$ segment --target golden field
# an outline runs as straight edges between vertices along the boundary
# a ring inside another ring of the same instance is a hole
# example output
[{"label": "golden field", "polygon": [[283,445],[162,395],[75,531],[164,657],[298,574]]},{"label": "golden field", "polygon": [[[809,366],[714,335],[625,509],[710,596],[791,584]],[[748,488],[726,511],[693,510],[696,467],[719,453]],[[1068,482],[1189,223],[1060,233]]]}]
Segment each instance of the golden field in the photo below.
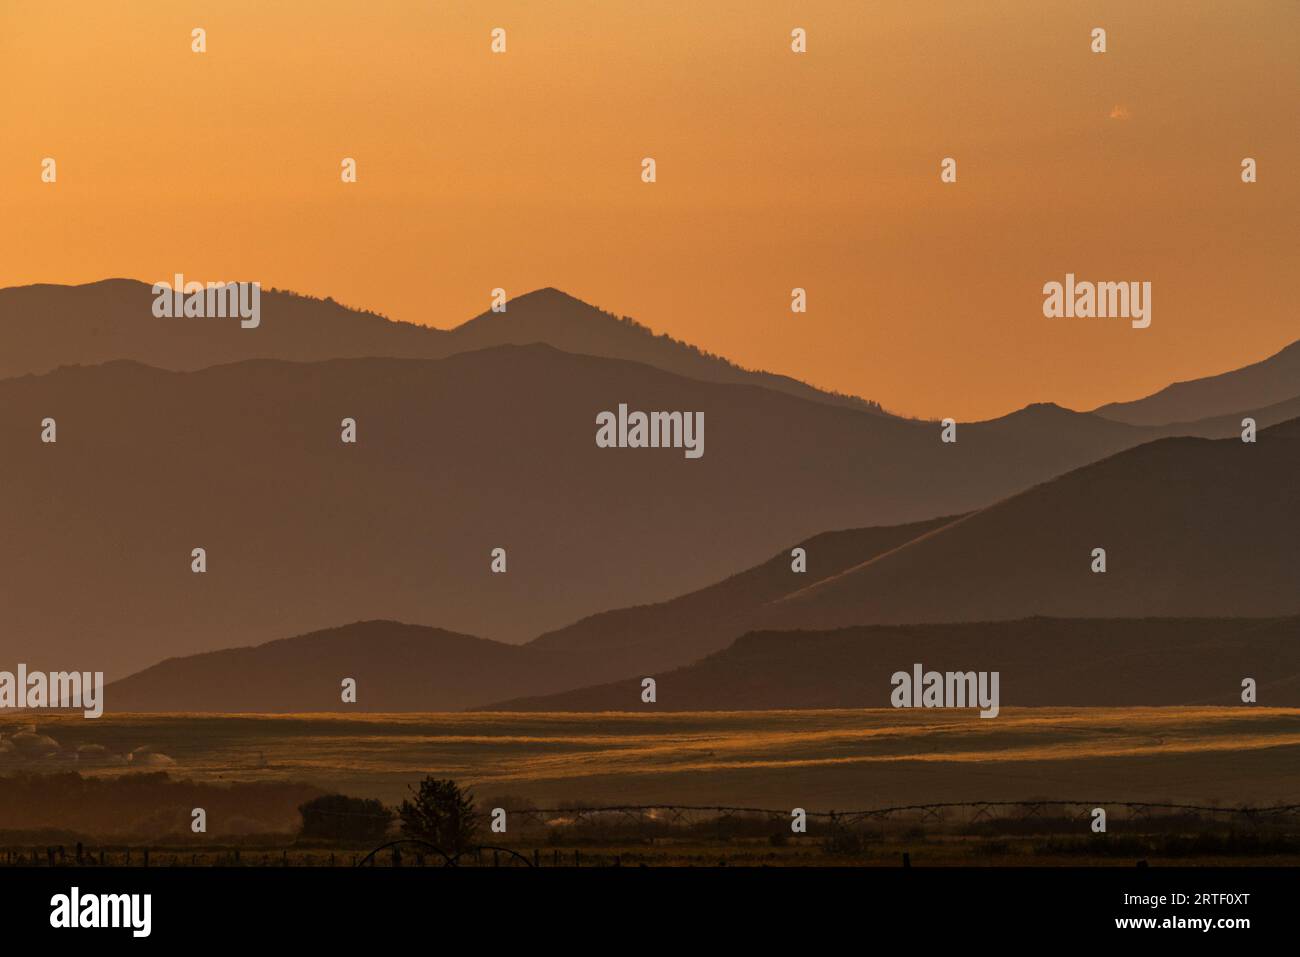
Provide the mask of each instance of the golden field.
[{"label": "golden field", "polygon": [[117,775],[136,769],[166,770],[172,777],[205,782],[297,781],[394,803],[424,774],[451,777],[483,794],[510,794],[547,808],[563,801],[587,804],[719,804],[762,808],[855,809],[930,802],[1021,800],[1143,801],[1221,805],[1293,803],[1300,774],[1300,709],[1239,708],[1004,709],[997,719],[981,720],[974,712],[865,710],[634,714],[467,713],[367,715],[113,715],[90,721],[77,715],[7,714],[0,724],[0,772],[75,770],[87,776]]}]

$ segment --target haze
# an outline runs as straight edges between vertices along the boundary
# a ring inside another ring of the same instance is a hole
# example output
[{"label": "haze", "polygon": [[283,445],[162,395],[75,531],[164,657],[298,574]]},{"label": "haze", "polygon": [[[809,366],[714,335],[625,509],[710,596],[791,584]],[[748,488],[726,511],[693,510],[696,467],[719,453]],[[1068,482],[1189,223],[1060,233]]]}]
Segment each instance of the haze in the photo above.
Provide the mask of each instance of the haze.
[{"label": "haze", "polygon": [[[892,411],[929,417],[988,418],[1037,400],[1089,408],[1259,360],[1297,338],[1291,282],[1296,259],[1300,7],[1289,3],[1095,3],[1085,9],[1029,2],[788,4],[766,0],[676,7],[588,2],[460,4],[318,2],[309,15],[251,0],[210,4],[156,0],[120,4],[9,0],[0,11],[0,88],[7,92],[0,165],[0,286],[120,277],[253,280],[382,311],[395,318],[448,328],[489,307],[489,291],[555,286],[742,363],[878,400]],[[1070,271],[1086,279],[1152,281],[1155,322],[1140,332],[1121,321],[1044,320],[1041,285]],[[790,289],[808,289],[808,315],[790,314]],[[1091,27],[1108,29],[1109,53],[1089,52]],[[942,157],[958,159],[958,183],[938,182]],[[490,54],[489,30],[507,28],[508,53]],[[1258,159],[1259,183],[1240,183],[1242,157]],[[340,183],[342,157],[357,158],[359,183]],[[790,29],[807,29],[809,53],[791,54]],[[40,182],[42,157],[58,160],[58,184]],[[190,52],[192,27],[208,29],[208,53]],[[640,182],[641,157],[657,159],[658,183]]]}]

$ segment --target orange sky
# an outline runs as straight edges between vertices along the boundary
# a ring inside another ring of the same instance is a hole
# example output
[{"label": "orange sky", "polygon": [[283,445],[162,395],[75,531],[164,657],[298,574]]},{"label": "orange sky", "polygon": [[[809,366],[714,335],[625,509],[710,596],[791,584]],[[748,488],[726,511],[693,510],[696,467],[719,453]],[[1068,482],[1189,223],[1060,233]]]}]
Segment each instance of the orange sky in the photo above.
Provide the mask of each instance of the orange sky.
[{"label": "orange sky", "polygon": [[[632,3],[621,0],[465,3],[400,0],[59,2],[3,0],[0,20],[0,285],[86,281],[112,276],[255,280],[446,328],[487,308],[491,288],[555,287],[741,362],[876,399],[893,411],[926,416],[989,417],[1039,399],[1085,408],[1257,360],[1300,336],[1293,285],[1300,248],[1300,6],[1292,2],[829,2]],[[1136,331],[1123,321],[1044,319],[1041,286],[1070,270],[1083,279],[1152,281],[1153,325]],[[791,287],[808,288],[809,313],[789,313]],[[1091,27],[1108,28],[1109,53],[1089,52]],[[939,183],[939,160],[958,159],[958,184]],[[1258,159],[1260,182],[1240,183],[1241,157]],[[340,183],[341,157],[358,159],[359,183]],[[489,30],[507,28],[508,53],[490,54]],[[792,27],[808,29],[809,53],[789,52]],[[208,53],[189,52],[193,26],[208,29]],[[657,158],[659,182],[640,182],[641,157]],[[58,184],[40,183],[42,157],[58,160]]]}]

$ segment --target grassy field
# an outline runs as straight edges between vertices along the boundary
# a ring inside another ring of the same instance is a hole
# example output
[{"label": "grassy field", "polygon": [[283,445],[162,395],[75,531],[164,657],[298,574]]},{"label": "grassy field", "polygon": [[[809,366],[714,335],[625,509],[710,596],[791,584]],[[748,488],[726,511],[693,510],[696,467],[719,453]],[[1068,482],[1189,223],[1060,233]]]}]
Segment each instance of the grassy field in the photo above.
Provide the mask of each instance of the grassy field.
[{"label": "grassy field", "polygon": [[[482,841],[510,848],[541,866],[737,865],[762,866],[880,866],[978,864],[1286,863],[1300,861],[1295,814],[1257,818],[1228,812],[1233,807],[1295,804],[1300,773],[1300,710],[1244,708],[1018,709],[984,721],[971,712],[886,710],[640,714],[187,715],[7,715],[0,723],[0,863],[27,866],[101,863],[158,866],[350,866],[375,845],[301,841],[299,804],[327,790],[397,804],[423,776],[449,777],[474,789],[481,808],[568,808],[557,813],[512,815],[508,835],[482,834]],[[916,809],[851,819],[844,812],[919,803],[1071,801],[1068,806]],[[673,810],[583,815],[572,807],[661,804],[766,809],[744,814]],[[440,865],[436,857],[408,845],[397,862],[388,849],[375,860],[378,866]],[[460,864],[519,867],[521,857],[485,852]],[[1108,806],[1108,833],[1091,834],[1088,815],[1094,805]],[[1200,811],[1133,809],[1120,801],[1199,805]],[[808,833],[791,833],[789,810],[798,807],[810,811]],[[189,827],[192,808],[206,808],[208,831],[194,835]]]},{"label": "grassy field", "polygon": [[1300,709],[1239,708],[1006,709],[994,720],[980,720],[973,712],[884,710],[643,714],[548,714],[502,713],[370,715],[109,715],[93,721],[72,715],[7,714],[0,722],[0,772],[73,770],[95,777],[148,768],[200,782],[300,782],[394,804],[426,773],[455,779],[483,796],[512,795],[549,808],[566,801],[589,804],[720,804],[767,808],[854,809],[927,802],[1045,799],[1223,804],[1295,803],[1300,772]]}]

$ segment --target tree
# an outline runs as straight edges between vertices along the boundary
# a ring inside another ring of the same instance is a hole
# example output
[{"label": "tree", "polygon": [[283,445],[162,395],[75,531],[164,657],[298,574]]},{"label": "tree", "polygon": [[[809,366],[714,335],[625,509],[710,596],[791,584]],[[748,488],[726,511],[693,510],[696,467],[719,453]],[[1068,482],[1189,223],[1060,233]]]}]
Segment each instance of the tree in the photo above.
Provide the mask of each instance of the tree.
[{"label": "tree", "polygon": [[303,820],[302,837],[346,841],[375,842],[384,839],[395,814],[378,800],[351,797],[340,794],[327,794],[300,805],[299,810]]},{"label": "tree", "polygon": [[398,810],[403,834],[424,840],[449,853],[459,853],[472,845],[480,823],[471,792],[460,788],[453,780],[426,776],[411,799],[404,800]]}]

